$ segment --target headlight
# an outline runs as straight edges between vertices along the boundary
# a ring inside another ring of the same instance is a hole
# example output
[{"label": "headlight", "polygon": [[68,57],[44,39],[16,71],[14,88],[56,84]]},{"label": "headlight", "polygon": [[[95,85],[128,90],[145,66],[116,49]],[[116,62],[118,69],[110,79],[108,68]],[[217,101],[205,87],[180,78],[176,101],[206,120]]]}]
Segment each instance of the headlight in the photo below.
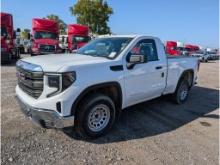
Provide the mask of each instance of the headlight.
[{"label": "headlight", "polygon": [[64,90],[70,86],[75,82],[76,78],[76,73],[74,72],[65,72],[67,73],[63,73],[62,76],[62,90]]},{"label": "headlight", "polygon": [[63,91],[73,84],[75,82],[76,78],[76,73],[74,72],[65,72],[67,73],[57,74],[47,74],[47,82],[49,89],[48,89],[49,91],[47,97],[50,97],[62,92]]},{"label": "headlight", "polygon": [[50,97],[55,95],[61,92],[62,84],[61,85],[62,79],[62,78],[61,74],[50,74],[46,75],[47,77],[47,84],[49,88],[47,90],[48,92],[47,97]]},{"label": "headlight", "polygon": [[36,52],[37,50],[38,52],[38,48],[32,48],[32,51]]},{"label": "headlight", "polygon": [[60,75],[48,75],[48,86],[54,88],[58,88],[59,90],[60,86]]}]

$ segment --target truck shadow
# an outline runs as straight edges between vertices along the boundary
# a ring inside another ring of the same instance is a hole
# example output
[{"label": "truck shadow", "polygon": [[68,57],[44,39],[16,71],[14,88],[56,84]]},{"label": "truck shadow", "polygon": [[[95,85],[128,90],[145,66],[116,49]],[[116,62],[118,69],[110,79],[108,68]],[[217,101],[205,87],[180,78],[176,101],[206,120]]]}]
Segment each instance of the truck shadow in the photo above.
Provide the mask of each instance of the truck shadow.
[{"label": "truck shadow", "polygon": [[[89,140],[89,142],[98,144],[125,141],[136,139],[144,138],[161,134],[172,131],[178,128],[199,118],[206,118],[219,119],[219,116],[214,114],[207,114],[219,108],[219,91],[215,89],[212,89],[196,86],[192,90],[190,96],[188,100],[185,104],[181,105],[176,105],[169,101],[169,96],[166,96],[146,102],[133,106],[128,108],[123,111],[119,120],[115,124],[111,131],[106,135],[97,139],[93,140]],[[75,139],[78,137],[73,134],[65,133],[69,136]]]}]

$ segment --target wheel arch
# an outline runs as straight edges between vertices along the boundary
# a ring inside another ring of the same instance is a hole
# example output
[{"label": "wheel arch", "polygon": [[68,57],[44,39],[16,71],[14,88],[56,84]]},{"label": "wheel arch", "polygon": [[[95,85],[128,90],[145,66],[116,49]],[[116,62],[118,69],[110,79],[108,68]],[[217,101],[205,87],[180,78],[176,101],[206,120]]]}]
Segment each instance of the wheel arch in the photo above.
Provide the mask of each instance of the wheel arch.
[{"label": "wheel arch", "polygon": [[[95,93],[93,92],[98,92],[103,93],[107,95],[112,99],[115,104],[116,108],[116,115],[119,116],[121,112],[122,106],[122,102],[123,96],[121,86],[118,82],[114,81],[115,82],[107,82],[94,85],[92,85],[83,90],[77,98],[73,103],[71,109],[71,115],[76,115],[79,108],[78,107],[83,99],[90,94]],[[111,93],[106,93],[108,91]]]},{"label": "wheel arch", "polygon": [[183,79],[186,79],[189,83],[190,89],[193,85],[194,74],[194,70],[192,69],[188,69],[182,72],[180,77],[178,81],[178,83],[176,87],[176,90]]}]

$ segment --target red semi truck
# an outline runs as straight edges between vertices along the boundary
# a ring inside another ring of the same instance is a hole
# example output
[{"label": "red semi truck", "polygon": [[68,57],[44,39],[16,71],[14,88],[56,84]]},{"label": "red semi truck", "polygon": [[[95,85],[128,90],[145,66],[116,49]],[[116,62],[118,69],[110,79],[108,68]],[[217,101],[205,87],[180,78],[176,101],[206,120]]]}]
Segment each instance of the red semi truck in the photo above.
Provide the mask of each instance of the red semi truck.
[{"label": "red semi truck", "polygon": [[58,53],[60,52],[59,45],[59,27],[57,22],[53,20],[43,19],[34,18],[32,21],[32,31],[33,39],[32,37],[31,55],[38,55],[54,53]]},{"label": "red semi truck", "polygon": [[69,24],[68,27],[68,48],[70,52],[71,52],[78,49],[83,46],[90,41],[89,32],[89,27],[87,26],[76,24]]},{"label": "red semi truck", "polygon": [[199,46],[195,45],[187,44],[185,44],[185,49],[188,51],[189,55],[193,54],[194,53],[199,50],[200,50]]},{"label": "red semi truck", "polygon": [[166,55],[167,54],[177,56],[181,54],[181,53],[177,48],[177,42],[175,41],[167,41],[165,44]]},{"label": "red semi truck", "polygon": [[20,57],[18,49],[16,48],[14,42],[14,38],[17,36],[14,34],[13,25],[13,19],[12,15],[7,13],[2,13],[2,12],[0,13],[1,17],[1,24],[0,22],[1,28],[1,61],[4,62],[11,62],[12,58],[14,58],[18,59]]}]

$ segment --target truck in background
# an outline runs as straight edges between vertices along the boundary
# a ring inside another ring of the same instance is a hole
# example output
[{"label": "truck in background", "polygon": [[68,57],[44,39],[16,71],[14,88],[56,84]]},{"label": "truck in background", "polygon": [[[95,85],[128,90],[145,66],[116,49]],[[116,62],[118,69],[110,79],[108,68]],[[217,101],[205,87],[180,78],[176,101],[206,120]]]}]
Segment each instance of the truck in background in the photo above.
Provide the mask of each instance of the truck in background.
[{"label": "truck in background", "polygon": [[4,62],[11,62],[12,58],[16,59],[20,58],[20,56],[19,52],[14,43],[14,38],[15,40],[16,36],[14,33],[13,24],[13,17],[12,15],[7,13],[2,13],[1,11],[0,15],[1,13],[1,61]]},{"label": "truck in background", "polygon": [[199,46],[195,45],[187,44],[185,44],[185,48],[188,52],[190,56],[192,54],[195,53],[200,50]]},{"label": "truck in background", "polygon": [[91,39],[89,35],[89,27],[84,25],[74,24],[69,24],[68,27],[68,49],[71,53],[72,52],[80,48],[89,42]]},{"label": "truck in background", "polygon": [[219,59],[218,50],[216,49],[210,48],[206,48],[205,50],[206,54],[208,54],[210,58],[210,60],[215,60]]},{"label": "truck in background", "polygon": [[181,53],[177,48],[177,42],[175,41],[166,41],[165,46],[166,54],[177,56],[181,55]]},{"label": "truck in background", "polygon": [[62,35],[59,35],[59,47],[61,48],[62,52],[63,53],[68,52],[68,35],[66,34]]},{"label": "truck in background", "polygon": [[180,53],[180,55],[189,55],[188,51],[186,50],[183,42],[177,41],[177,49]]},{"label": "truck in background", "polygon": [[38,55],[54,53],[58,53],[60,52],[59,45],[59,29],[58,22],[57,22],[53,20],[44,19],[34,18],[32,21],[32,33],[33,37],[31,40],[31,55]]}]

